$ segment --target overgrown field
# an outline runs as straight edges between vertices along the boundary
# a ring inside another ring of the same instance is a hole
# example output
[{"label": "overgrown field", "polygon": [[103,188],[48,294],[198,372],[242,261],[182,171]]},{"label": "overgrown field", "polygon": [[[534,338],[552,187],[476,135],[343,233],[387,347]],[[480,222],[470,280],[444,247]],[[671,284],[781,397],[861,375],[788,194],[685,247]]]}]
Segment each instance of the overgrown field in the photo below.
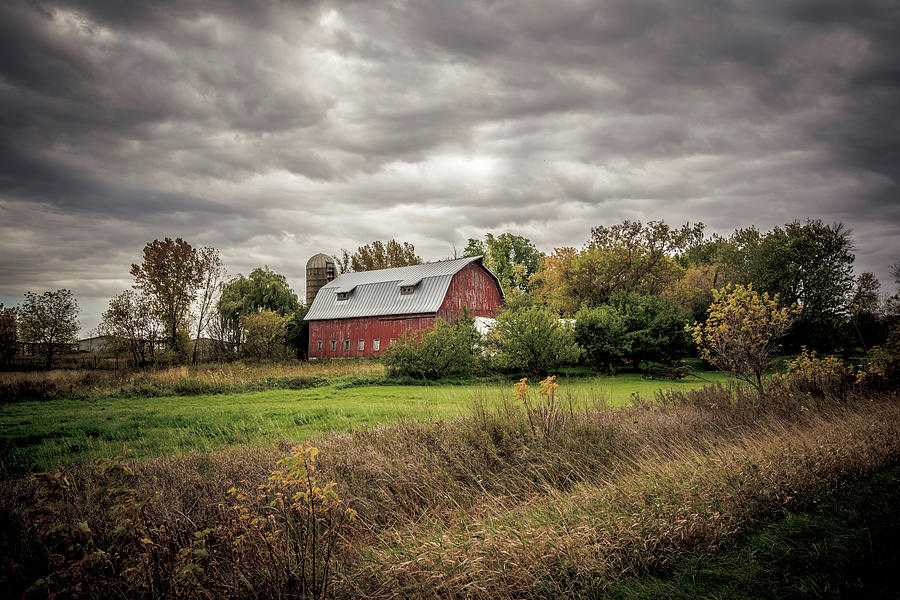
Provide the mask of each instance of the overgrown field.
[{"label": "overgrown field", "polygon": [[682,572],[686,562],[733,551],[768,522],[784,520],[797,511],[810,513],[849,482],[865,479],[900,462],[900,399],[895,393],[815,388],[783,387],[762,403],[736,389],[717,388],[661,394],[658,400],[616,410],[569,407],[551,388],[475,405],[472,416],[450,421],[406,422],[326,435],[278,465],[289,449],[248,448],[135,462],[130,467],[114,460],[101,468],[73,467],[54,476],[5,482],[0,489],[1,586],[15,596],[31,585],[39,596],[58,593],[88,596],[228,598],[257,597],[313,597],[323,592],[336,597],[460,597],[491,598],[640,596],[633,583]]},{"label": "overgrown field", "polygon": [[[283,440],[298,442],[330,432],[339,432],[370,425],[408,420],[423,421],[469,415],[473,400],[481,398],[490,405],[512,395],[512,384],[501,382],[458,385],[402,385],[383,383],[372,385],[373,378],[383,377],[368,362],[341,364],[336,361],[305,372],[305,377],[316,371],[325,381],[314,387],[249,392],[147,397],[121,395],[0,403],[0,450],[4,456],[0,477],[6,479],[35,470],[48,470],[60,465],[78,464],[116,455],[125,443],[133,451],[132,457],[140,459],[196,451],[209,451],[237,445],[274,445]],[[657,389],[692,389],[705,383],[694,378],[677,382],[641,379],[639,375],[626,374],[613,377],[573,377],[563,389],[563,400],[582,408],[599,402],[614,406],[626,404],[635,393],[651,398]],[[252,375],[270,377],[259,372],[239,376],[250,382]],[[722,381],[722,376],[708,373],[703,376]],[[351,370],[357,365],[361,373],[345,372],[338,369]]]},{"label": "overgrown field", "polygon": [[133,397],[151,397],[244,392],[277,389],[295,389],[327,384],[336,380],[378,381],[383,379],[385,370],[380,362],[372,360],[338,360],[314,362],[306,361],[267,363],[214,363],[189,366],[111,370],[83,369],[56,369],[48,371],[12,372],[0,372],[0,400],[7,402],[63,398],[88,399],[110,396]]}]

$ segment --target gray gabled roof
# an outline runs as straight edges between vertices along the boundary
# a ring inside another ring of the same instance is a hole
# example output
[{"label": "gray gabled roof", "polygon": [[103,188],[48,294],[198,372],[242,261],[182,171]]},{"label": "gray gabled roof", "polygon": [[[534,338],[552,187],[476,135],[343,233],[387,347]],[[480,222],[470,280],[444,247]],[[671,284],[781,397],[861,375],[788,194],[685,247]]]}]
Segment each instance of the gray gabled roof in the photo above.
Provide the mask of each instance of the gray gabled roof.
[{"label": "gray gabled roof", "polygon": [[[306,316],[306,320],[318,320],[428,313],[435,313],[441,306],[453,276],[468,264],[475,262],[481,265],[482,257],[476,256],[396,268],[350,273],[339,276],[319,290]],[[400,286],[415,285],[412,294],[400,294]],[[349,292],[347,300],[337,300],[337,292]]]}]

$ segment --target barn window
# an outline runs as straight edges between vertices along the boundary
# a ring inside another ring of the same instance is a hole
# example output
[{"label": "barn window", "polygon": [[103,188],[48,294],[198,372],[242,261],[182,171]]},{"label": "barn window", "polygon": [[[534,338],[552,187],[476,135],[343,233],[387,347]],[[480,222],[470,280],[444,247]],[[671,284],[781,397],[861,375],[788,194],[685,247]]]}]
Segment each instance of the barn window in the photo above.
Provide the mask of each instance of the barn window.
[{"label": "barn window", "polygon": [[397,339],[395,338],[391,338],[389,343],[390,347],[394,347],[396,345],[397,341]]},{"label": "barn window", "polygon": [[374,339],[373,342],[373,351],[378,352],[380,349],[380,339]]},{"label": "barn window", "polygon": [[336,351],[336,340],[331,340],[331,351],[334,352]]},{"label": "barn window", "polygon": [[364,339],[360,339],[358,345],[358,351],[360,351],[361,352],[365,350],[365,343]]},{"label": "barn window", "polygon": [[401,295],[408,295],[413,293],[415,286],[409,285],[405,286],[401,286],[400,291]]},{"label": "barn window", "polygon": [[344,340],[344,350],[345,352],[349,352],[350,344],[350,340],[348,339],[346,340]]},{"label": "barn window", "polygon": [[349,292],[337,292],[336,296],[338,301],[342,301],[347,300],[349,296]]},{"label": "barn window", "polygon": [[317,351],[321,352],[323,348],[323,344],[322,340],[318,340],[317,343]]}]

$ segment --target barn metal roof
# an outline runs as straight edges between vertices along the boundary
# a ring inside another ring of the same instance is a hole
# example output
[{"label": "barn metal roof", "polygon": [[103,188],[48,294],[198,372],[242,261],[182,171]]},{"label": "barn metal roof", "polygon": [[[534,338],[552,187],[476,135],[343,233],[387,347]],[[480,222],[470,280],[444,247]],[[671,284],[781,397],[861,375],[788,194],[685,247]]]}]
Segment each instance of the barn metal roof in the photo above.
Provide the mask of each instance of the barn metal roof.
[{"label": "barn metal roof", "polygon": [[[481,264],[482,256],[476,256],[403,267],[343,274],[321,288],[315,298],[306,316],[306,320],[320,320],[437,312],[443,302],[453,276],[468,264],[475,262]],[[400,285],[416,285],[411,294],[400,294]],[[337,292],[350,292],[346,300],[337,300]]]}]

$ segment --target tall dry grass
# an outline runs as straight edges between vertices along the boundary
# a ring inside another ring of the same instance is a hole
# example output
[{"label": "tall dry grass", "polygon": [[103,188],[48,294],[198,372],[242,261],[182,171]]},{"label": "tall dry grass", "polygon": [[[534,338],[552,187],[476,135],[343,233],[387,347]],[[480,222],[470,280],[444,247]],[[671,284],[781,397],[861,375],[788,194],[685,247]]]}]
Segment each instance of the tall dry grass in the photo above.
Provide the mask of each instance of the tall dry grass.
[{"label": "tall dry grass", "polygon": [[[341,597],[546,597],[602,591],[612,580],[672,563],[688,553],[714,551],[753,524],[818,499],[846,480],[868,475],[900,460],[900,402],[897,395],[849,390],[817,396],[795,389],[761,403],[735,390],[720,387],[667,396],[664,402],[640,402],[626,410],[574,409],[558,400],[546,427],[531,426],[544,407],[509,399],[498,404],[476,403],[472,417],[449,422],[405,423],[331,436],[319,441],[318,478],[337,482],[333,489],[359,513],[355,522],[339,534],[331,561],[332,594]],[[126,554],[103,573],[84,568],[84,579],[102,583],[94,588],[130,597],[165,595],[188,597],[286,597],[283,577],[266,565],[290,563],[295,556],[274,543],[270,552],[261,545],[235,559],[233,542],[243,531],[230,511],[229,488],[251,489],[269,482],[277,461],[289,448],[242,450],[134,463],[128,484],[143,504],[137,517],[153,550],[130,555],[146,557],[143,579],[128,579]],[[46,575],[54,564],[34,501],[45,487],[34,479],[4,484],[0,490],[0,547],[5,548],[0,586],[18,592]],[[85,523],[98,546],[116,547],[108,497],[112,482],[107,471],[76,467],[62,472],[68,484],[63,512],[68,523]],[[199,552],[190,586],[182,578],[183,558]],[[268,520],[272,515],[261,505],[247,519]]]},{"label": "tall dry grass", "polygon": [[376,360],[336,360],[332,361],[305,361],[270,363],[237,362],[229,363],[216,363],[158,368],[103,370],[84,369],[17,372],[0,372],[0,401],[42,400],[60,397],[80,397],[87,398],[111,395],[142,396],[176,395],[198,393],[242,392],[285,387],[308,387],[326,379],[350,376],[376,378],[384,376],[384,367]]}]

